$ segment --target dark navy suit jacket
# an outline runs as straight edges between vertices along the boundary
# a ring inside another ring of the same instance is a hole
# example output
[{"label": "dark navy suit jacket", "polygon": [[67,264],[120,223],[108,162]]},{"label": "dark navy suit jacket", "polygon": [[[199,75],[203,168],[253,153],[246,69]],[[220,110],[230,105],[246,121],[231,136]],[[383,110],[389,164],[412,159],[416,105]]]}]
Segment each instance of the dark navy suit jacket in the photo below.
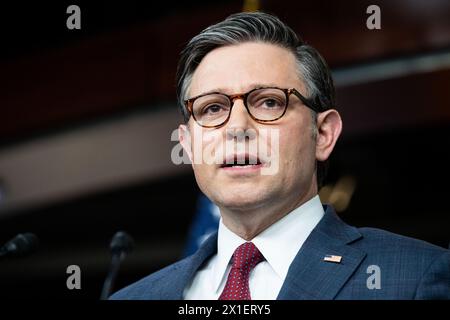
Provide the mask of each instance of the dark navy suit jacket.
[{"label": "dark navy suit jacket", "polygon": [[[450,250],[445,249],[422,241],[371,228],[357,228],[347,225],[337,216],[332,207],[325,205],[325,215],[306,240],[293,261],[277,298],[290,300],[303,299],[450,299]],[[190,283],[198,269],[213,255],[217,252],[217,233],[206,240],[196,253],[144,278],[137,282],[115,293],[110,299],[161,299],[166,300],[183,299],[183,291]],[[326,255],[342,256],[340,263],[323,261]],[[379,275],[379,282],[375,279]]]}]

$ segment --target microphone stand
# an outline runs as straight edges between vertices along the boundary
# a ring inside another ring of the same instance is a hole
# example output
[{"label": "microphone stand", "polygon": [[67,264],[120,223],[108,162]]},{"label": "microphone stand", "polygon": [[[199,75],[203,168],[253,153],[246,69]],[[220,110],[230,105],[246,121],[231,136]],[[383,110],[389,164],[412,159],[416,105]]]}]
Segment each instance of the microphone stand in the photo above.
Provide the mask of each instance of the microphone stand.
[{"label": "microphone stand", "polygon": [[103,300],[107,300],[111,293],[112,287],[113,289],[114,282],[117,276],[118,272],[120,268],[120,264],[123,260],[127,254],[123,251],[118,251],[120,252],[115,252],[112,254],[110,266],[109,271],[104,283],[100,299]]},{"label": "microphone stand", "polygon": [[105,279],[100,298],[102,300],[107,300],[110,295],[121,264],[121,263],[129,252],[131,252],[134,243],[132,238],[126,233],[122,231],[118,231],[113,237],[110,244],[110,248],[112,256],[109,271]]}]

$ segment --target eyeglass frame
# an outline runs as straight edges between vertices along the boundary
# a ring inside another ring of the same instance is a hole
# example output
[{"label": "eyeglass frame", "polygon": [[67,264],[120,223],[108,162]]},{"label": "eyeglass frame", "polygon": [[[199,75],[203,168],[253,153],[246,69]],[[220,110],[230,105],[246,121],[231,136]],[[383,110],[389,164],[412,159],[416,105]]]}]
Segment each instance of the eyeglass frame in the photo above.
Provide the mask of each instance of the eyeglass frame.
[{"label": "eyeglass frame", "polygon": [[[286,89],[275,87],[257,87],[245,93],[236,94],[230,95],[225,94],[221,92],[210,92],[199,95],[188,99],[184,101],[184,105],[197,124],[205,128],[218,128],[222,126],[228,122],[230,118],[233,107],[236,99],[241,99],[243,102],[247,112],[254,121],[261,123],[267,123],[276,121],[283,117],[287,110],[289,105],[289,97],[292,93],[299,98],[305,106],[318,113],[321,112],[320,107],[310,99],[303,96],[299,91],[294,88],[290,88]],[[247,101],[248,96],[253,92],[262,89],[277,89],[283,91],[285,95],[286,99],[286,105],[282,114],[278,117],[274,119],[268,120],[263,120],[259,119],[252,115],[248,108]],[[218,125],[210,126],[200,124],[198,120],[195,117],[193,110],[193,105],[196,99],[213,94],[219,94],[223,96],[227,97],[230,103],[230,110],[227,117],[223,122]]]}]

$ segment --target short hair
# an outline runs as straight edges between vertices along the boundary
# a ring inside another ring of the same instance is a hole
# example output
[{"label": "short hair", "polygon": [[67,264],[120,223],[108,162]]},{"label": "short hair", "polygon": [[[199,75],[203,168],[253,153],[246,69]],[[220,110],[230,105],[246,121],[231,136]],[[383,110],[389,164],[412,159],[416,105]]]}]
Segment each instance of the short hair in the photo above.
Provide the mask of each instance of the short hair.
[{"label": "short hair", "polygon": [[[275,16],[264,12],[245,12],[230,15],[224,20],[205,29],[191,39],[181,53],[177,71],[177,95],[179,107],[186,123],[191,116],[184,103],[187,97],[192,77],[196,69],[206,55],[216,48],[248,42],[260,42],[273,44],[287,49],[294,54],[300,79],[305,84],[306,96],[318,106],[320,111],[324,111],[335,107],[335,92],[330,69],[318,51],[304,42],[292,29]],[[317,178],[319,188],[325,178],[328,166],[328,161],[323,162],[317,162]],[[316,113],[311,110],[314,124],[314,137],[316,134]]]}]

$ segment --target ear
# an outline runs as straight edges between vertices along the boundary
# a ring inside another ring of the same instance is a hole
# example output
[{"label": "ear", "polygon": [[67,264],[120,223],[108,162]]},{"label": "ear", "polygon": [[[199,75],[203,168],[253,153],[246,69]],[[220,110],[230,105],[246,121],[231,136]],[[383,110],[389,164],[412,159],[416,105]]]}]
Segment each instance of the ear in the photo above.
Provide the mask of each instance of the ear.
[{"label": "ear", "polygon": [[181,144],[184,150],[187,154],[190,160],[191,164],[193,164],[192,147],[191,139],[191,135],[189,129],[187,126],[188,125],[180,124],[178,130],[178,137]]},{"label": "ear", "polygon": [[327,160],[333,150],[339,136],[340,136],[342,129],[342,122],[341,118],[339,114],[336,110],[332,109],[318,114],[317,117],[317,127],[316,150],[316,159],[319,161],[323,161]]}]

